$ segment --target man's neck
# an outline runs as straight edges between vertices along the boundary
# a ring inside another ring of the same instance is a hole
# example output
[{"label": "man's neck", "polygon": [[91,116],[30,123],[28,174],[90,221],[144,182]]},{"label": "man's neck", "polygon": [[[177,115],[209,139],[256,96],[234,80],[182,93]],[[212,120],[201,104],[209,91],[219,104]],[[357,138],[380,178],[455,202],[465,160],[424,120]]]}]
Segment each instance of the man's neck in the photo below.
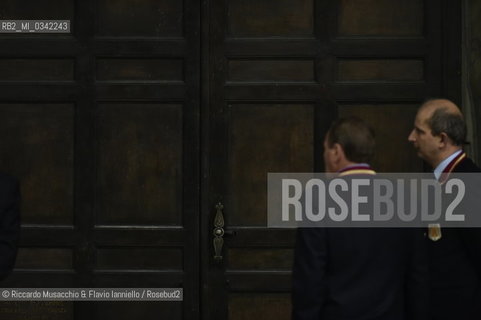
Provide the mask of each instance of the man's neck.
[{"label": "man's neck", "polygon": [[439,157],[434,162],[432,165],[432,166],[434,169],[438,167],[444,160],[448,158],[455,153],[461,150],[462,150],[462,148],[458,146],[452,146],[451,148],[447,149],[440,153]]},{"label": "man's neck", "polygon": [[434,168],[434,174],[436,179],[439,180],[442,174],[449,168],[451,163],[456,159],[460,157],[458,156],[463,152],[461,151],[463,150],[459,149],[444,159],[439,165]]}]

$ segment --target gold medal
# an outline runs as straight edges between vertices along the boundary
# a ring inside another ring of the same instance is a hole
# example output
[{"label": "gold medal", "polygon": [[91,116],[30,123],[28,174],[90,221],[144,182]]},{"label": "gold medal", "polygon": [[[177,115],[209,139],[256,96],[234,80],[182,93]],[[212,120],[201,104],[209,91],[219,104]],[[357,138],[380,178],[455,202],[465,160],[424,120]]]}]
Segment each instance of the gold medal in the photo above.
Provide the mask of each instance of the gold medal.
[{"label": "gold medal", "polygon": [[441,228],[440,224],[429,224],[428,227],[428,236],[430,240],[434,241],[438,241],[442,237]]}]

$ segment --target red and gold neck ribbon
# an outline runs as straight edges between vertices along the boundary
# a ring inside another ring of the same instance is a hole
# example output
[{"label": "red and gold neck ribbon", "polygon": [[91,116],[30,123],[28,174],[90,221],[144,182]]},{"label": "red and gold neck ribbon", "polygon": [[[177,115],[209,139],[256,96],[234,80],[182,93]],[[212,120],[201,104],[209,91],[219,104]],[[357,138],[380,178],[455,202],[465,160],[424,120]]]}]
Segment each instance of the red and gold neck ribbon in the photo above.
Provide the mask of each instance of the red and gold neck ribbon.
[{"label": "red and gold neck ribbon", "polygon": [[466,158],[466,153],[463,151],[457,155],[446,167],[443,171],[439,179],[439,181],[441,184],[445,182],[448,179],[449,175],[454,169],[462,160]]},{"label": "red and gold neck ribbon", "polygon": [[354,175],[374,175],[377,173],[368,166],[351,166],[340,170],[338,176],[343,177],[341,176]]}]

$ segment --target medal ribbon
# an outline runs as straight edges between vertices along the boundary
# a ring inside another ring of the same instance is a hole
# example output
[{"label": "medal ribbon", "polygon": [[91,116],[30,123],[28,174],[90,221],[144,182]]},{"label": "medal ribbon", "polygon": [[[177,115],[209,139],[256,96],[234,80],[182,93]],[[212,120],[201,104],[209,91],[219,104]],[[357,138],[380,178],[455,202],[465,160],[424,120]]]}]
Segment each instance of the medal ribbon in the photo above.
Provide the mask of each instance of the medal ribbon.
[{"label": "medal ribbon", "polygon": [[344,169],[340,171],[338,176],[343,177],[341,176],[353,175],[357,175],[361,174],[361,175],[365,174],[370,175],[374,175],[377,173],[369,167],[367,166],[352,166],[354,167],[349,167]]},{"label": "medal ribbon", "polygon": [[[466,156],[465,152],[463,151],[454,158],[443,171],[443,172],[440,177],[439,182],[442,184],[447,181],[449,175],[454,169]],[[438,241],[442,236],[441,229],[441,225],[439,224],[430,224],[428,227],[428,236],[430,240],[434,241]]]},{"label": "medal ribbon", "polygon": [[466,153],[463,151],[454,158],[443,171],[443,172],[440,177],[439,182],[442,184],[448,179],[449,175],[460,162],[465,158],[466,158]]}]

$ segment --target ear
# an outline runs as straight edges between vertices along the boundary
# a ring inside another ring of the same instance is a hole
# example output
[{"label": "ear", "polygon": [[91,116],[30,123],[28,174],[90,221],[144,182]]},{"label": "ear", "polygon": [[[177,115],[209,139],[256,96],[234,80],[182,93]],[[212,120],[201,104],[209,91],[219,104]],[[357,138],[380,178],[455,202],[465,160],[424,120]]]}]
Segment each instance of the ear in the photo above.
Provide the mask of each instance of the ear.
[{"label": "ear", "polygon": [[336,161],[339,161],[345,157],[344,151],[342,147],[339,143],[335,143],[333,146],[333,151],[335,158]]},{"label": "ear", "polygon": [[439,139],[440,144],[441,149],[442,148],[446,147],[448,143],[450,143],[451,140],[450,139],[447,135],[447,134],[443,132],[439,134],[440,140]]}]

